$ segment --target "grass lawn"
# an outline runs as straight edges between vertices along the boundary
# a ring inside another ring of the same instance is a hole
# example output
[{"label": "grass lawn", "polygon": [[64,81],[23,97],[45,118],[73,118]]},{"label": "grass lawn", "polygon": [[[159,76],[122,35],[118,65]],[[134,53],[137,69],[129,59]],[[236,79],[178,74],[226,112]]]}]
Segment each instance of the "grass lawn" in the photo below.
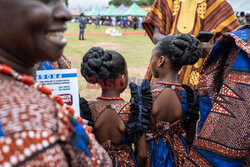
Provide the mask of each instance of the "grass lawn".
[{"label": "grass lawn", "polygon": [[[100,96],[100,89],[86,89],[87,84],[85,80],[80,73],[80,66],[82,59],[83,55],[92,47],[101,47],[107,49],[114,50],[122,54],[126,60],[128,65],[129,77],[135,77],[142,80],[146,72],[146,69],[148,65],[153,47],[152,43],[148,37],[143,35],[135,35],[131,36],[117,36],[113,37],[109,36],[87,36],[85,41],[79,41],[77,36],[73,36],[67,37],[68,43],[64,51],[65,55],[71,60],[72,64],[72,68],[78,68],[79,89],[81,96],[89,100],[94,100],[98,96]],[[96,29],[94,25],[88,25],[84,33],[105,33],[105,29],[110,28],[102,25],[100,29]],[[68,23],[68,29],[66,33],[78,33],[79,29],[79,23]],[[130,94],[128,88],[121,96],[126,100],[130,100]],[[124,32],[134,32],[133,29],[122,30],[124,29],[116,28]],[[135,30],[138,32],[142,32],[145,30]]]}]

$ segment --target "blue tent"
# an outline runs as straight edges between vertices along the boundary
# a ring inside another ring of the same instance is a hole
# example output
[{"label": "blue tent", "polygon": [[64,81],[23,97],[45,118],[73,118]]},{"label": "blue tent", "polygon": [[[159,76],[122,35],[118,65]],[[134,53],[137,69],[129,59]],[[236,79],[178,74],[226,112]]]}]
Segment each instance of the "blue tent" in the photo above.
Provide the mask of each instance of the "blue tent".
[{"label": "blue tent", "polygon": [[119,17],[123,15],[121,14],[123,14],[130,8],[128,8],[123,4],[121,5],[120,6],[113,14],[112,12],[112,16]]}]

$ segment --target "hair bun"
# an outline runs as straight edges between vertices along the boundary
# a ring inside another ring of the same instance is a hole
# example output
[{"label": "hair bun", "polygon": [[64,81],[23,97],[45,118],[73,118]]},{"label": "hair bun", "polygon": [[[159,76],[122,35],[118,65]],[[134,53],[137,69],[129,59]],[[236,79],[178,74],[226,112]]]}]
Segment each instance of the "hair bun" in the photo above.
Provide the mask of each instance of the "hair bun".
[{"label": "hair bun", "polygon": [[98,83],[99,78],[104,80],[109,78],[112,71],[113,64],[112,63],[112,54],[107,51],[104,51],[103,48],[97,47],[93,47],[84,55],[81,66],[81,73],[84,78],[88,81],[88,78],[93,78],[97,79],[92,83]]},{"label": "hair bun", "polygon": [[199,44],[199,40],[192,36],[187,34],[179,34],[173,39],[171,43],[170,52],[174,54],[172,54],[170,55],[173,64],[178,66],[180,67],[184,65],[191,65],[197,62],[201,55],[201,49]]}]

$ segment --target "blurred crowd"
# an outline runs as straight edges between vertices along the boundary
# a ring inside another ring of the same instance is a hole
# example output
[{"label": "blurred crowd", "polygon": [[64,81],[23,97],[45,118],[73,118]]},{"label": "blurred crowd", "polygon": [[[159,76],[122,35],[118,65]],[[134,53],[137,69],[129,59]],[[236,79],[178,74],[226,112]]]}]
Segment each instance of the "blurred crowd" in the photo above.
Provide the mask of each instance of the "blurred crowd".
[{"label": "blurred crowd", "polygon": [[250,24],[250,12],[248,12],[246,13],[242,11],[243,12],[237,12],[236,15],[241,26],[243,25]]}]

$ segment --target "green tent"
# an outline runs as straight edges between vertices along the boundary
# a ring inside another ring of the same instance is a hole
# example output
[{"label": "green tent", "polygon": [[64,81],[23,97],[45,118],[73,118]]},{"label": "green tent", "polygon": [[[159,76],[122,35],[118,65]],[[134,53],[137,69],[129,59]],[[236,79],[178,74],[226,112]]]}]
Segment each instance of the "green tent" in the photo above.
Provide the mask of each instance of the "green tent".
[{"label": "green tent", "polygon": [[147,15],[147,12],[145,11],[135,3],[133,3],[131,7],[124,13],[123,12],[122,16],[143,16],[143,17]]},{"label": "green tent", "polygon": [[94,16],[98,15],[98,14],[100,10],[99,6],[98,8],[97,6],[94,10],[89,13],[86,14],[86,16]]},{"label": "green tent", "polygon": [[105,13],[101,14],[101,16],[112,16],[112,14],[118,9],[112,4],[107,10]]}]

